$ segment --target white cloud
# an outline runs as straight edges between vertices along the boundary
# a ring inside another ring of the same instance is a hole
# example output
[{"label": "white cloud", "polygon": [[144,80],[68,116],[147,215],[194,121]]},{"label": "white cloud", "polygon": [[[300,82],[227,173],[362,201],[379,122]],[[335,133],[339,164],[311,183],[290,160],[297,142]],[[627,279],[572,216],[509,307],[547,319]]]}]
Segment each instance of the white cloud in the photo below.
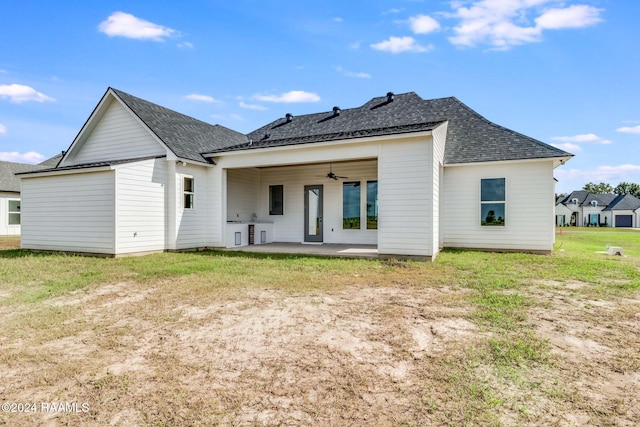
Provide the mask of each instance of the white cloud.
[{"label": "white cloud", "polygon": [[411,29],[415,34],[427,34],[436,31],[440,29],[440,24],[433,18],[429,16],[425,15],[419,15],[409,18],[409,21]]},{"label": "white cloud", "polygon": [[6,134],[7,131],[6,126],[5,126],[2,124],[0,124],[0,135]]},{"label": "white cloud", "polygon": [[207,95],[195,94],[190,94],[184,97],[189,100],[202,102],[211,103],[221,103],[221,101],[219,101],[212,97]]},{"label": "white cloud", "polygon": [[589,182],[618,182],[625,181],[636,182],[640,181],[640,165],[628,164],[624,164],[616,166],[605,165],[599,166],[594,169],[583,170],[579,169],[564,169],[560,168],[556,169],[554,174],[558,180]]},{"label": "white cloud", "polygon": [[240,101],[238,105],[242,108],[253,110],[262,111],[268,110],[268,108],[261,105],[255,104],[248,104],[243,101]]},{"label": "white cloud", "polygon": [[358,50],[360,48],[361,44],[359,41],[357,41],[349,44],[349,48],[353,50]]},{"label": "white cloud", "polygon": [[410,52],[427,52],[434,49],[433,45],[423,46],[417,43],[415,39],[407,36],[403,37],[397,37],[391,36],[389,39],[369,46],[376,50],[385,51],[393,53]]},{"label": "white cloud", "polygon": [[603,10],[591,6],[581,5],[574,5],[566,7],[543,9],[543,5],[553,2],[562,5],[562,2],[551,0],[477,0],[467,7],[468,2],[455,2],[451,4],[455,12],[446,16],[460,20],[454,28],[455,35],[449,38],[450,42],[456,45],[471,47],[481,44],[488,44],[499,50],[505,50],[521,44],[541,41],[543,30],[556,29],[580,28],[594,25],[601,21],[600,15]]},{"label": "white cloud", "polygon": [[546,10],[542,15],[535,19],[537,28],[546,29],[579,28],[594,25],[602,21],[599,15],[602,10],[591,6],[583,5],[573,5],[563,9],[554,8]]},{"label": "white cloud", "polygon": [[177,44],[177,47],[181,48],[190,49],[194,49],[194,47],[193,43],[189,42],[185,42]]},{"label": "white cloud", "polygon": [[156,24],[136,17],[130,14],[122,12],[113,12],[106,20],[99,24],[98,29],[104,33],[111,37],[122,37],[142,40],[163,41],[167,38],[172,36],[177,35],[177,31],[173,29]]},{"label": "white cloud", "polygon": [[335,68],[337,72],[342,73],[344,76],[354,78],[369,78],[373,77],[368,73],[362,72],[355,72],[343,69],[343,68],[344,67],[338,66]]},{"label": "white cloud", "polygon": [[612,143],[612,141],[600,137],[594,134],[579,134],[581,135],[569,136],[558,136],[550,138],[555,141],[565,142],[570,143],[591,143],[598,144],[607,145]]},{"label": "white cloud", "polygon": [[632,134],[636,134],[640,135],[640,125],[632,127],[621,127],[615,130],[618,132]]},{"label": "white cloud", "polygon": [[575,144],[571,143],[565,143],[561,144],[550,144],[553,146],[561,149],[565,151],[573,153],[582,151],[581,147]]},{"label": "white cloud", "polygon": [[241,122],[245,121],[244,117],[238,114],[228,114],[224,115],[216,114],[215,115],[211,115],[211,117],[217,120],[225,122],[232,121]]},{"label": "white cloud", "polygon": [[10,85],[0,85],[0,98],[3,99],[9,98],[12,103],[18,103],[30,101],[39,102],[55,101],[56,100],[28,86],[16,84],[12,84]]},{"label": "white cloud", "polygon": [[37,164],[47,159],[46,157],[39,153],[32,151],[24,153],[14,152],[0,152],[0,160],[4,161],[20,163]]},{"label": "white cloud", "polygon": [[265,102],[284,103],[302,103],[317,102],[321,100],[320,96],[315,93],[311,92],[299,91],[292,91],[277,95],[254,95],[254,99]]},{"label": "white cloud", "polygon": [[339,17],[335,17],[334,16],[333,21],[336,22],[340,23],[344,21],[343,18]]}]

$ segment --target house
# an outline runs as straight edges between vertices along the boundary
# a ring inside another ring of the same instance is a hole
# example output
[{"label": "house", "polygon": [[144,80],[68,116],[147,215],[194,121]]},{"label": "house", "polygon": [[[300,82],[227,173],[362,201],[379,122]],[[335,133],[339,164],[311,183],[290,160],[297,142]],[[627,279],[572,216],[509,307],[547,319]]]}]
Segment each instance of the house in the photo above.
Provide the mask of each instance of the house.
[{"label": "house", "polygon": [[490,122],[453,97],[426,101],[414,93],[376,97],[359,107],[298,116],[289,114],[246,135],[218,125],[211,125],[115,89],[109,88],[56,167],[20,175],[23,182],[22,245],[25,249],[82,252],[115,255],[198,248],[220,248],[274,242],[357,244],[376,245],[379,255],[433,259],[443,247],[550,252],[554,242],[554,186],[553,169],[573,157],[569,153]]},{"label": "house", "polygon": [[610,194],[593,194],[583,190],[573,192],[567,196],[557,200],[555,211],[557,227],[566,225],[575,226],[629,227],[640,228],[640,199],[628,194],[622,195]]},{"label": "house", "polygon": [[606,214],[610,214],[611,216],[610,224],[614,227],[635,228],[640,228],[640,199],[637,198],[630,194],[625,194],[623,195],[617,195],[603,210]]},{"label": "house", "polygon": [[58,162],[54,157],[38,165],[24,164],[20,163],[0,161],[0,236],[16,235],[20,235],[21,229],[21,201],[20,194],[21,186],[20,179],[15,175],[18,173],[39,170],[54,166]]},{"label": "house", "polygon": [[585,190],[581,190],[577,191],[574,191],[566,197],[562,197],[557,200],[555,209],[556,225],[561,226],[569,225],[574,226],[579,226],[583,224],[582,205],[585,199],[590,193]]}]

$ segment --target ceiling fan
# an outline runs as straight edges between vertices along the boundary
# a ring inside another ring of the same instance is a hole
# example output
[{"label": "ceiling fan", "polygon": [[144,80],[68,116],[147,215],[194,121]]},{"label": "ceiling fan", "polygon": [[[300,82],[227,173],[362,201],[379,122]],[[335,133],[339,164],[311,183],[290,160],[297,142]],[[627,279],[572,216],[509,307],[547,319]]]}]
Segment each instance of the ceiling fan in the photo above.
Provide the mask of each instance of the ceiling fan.
[{"label": "ceiling fan", "polygon": [[339,176],[332,172],[332,163],[330,163],[330,171],[326,175],[327,178],[336,180],[343,179],[348,179],[348,177],[344,176]]}]

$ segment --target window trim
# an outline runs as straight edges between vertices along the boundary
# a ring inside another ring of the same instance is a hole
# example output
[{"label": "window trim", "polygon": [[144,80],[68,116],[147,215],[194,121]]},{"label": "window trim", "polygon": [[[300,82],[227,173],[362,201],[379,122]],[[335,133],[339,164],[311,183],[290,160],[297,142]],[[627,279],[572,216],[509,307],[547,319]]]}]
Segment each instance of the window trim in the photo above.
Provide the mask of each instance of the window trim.
[{"label": "window trim", "polygon": [[[280,216],[284,215],[284,184],[276,184],[268,186],[269,190],[269,215]],[[273,209],[273,194],[272,190],[275,188],[280,188],[280,195],[281,201],[280,209],[278,210]]]},{"label": "window trim", "polygon": [[[21,224],[21,200],[19,199],[8,199],[7,202],[7,225],[10,226],[20,226]],[[12,224],[10,220],[10,219],[12,215],[17,216],[18,220],[18,224]],[[11,202],[17,202],[17,210],[11,210]]]},{"label": "window trim", "polygon": [[[365,229],[370,230],[378,231],[378,216],[379,212],[378,193],[378,179],[371,179],[369,180],[365,180],[365,195],[364,200],[365,206],[364,206],[366,222]],[[375,217],[375,228],[369,228],[369,211],[368,207],[369,185],[371,183],[376,183],[376,205],[374,209]]]},{"label": "window trim", "polygon": [[[182,184],[182,206],[183,210],[195,210],[195,177],[188,175],[183,175]],[[191,180],[191,191],[187,191],[187,187],[186,184],[187,180]],[[190,196],[190,202],[191,202],[189,206],[187,206],[187,197]]]},{"label": "window trim", "polygon": [[[508,184],[508,180],[506,176],[500,177],[490,177],[480,178],[479,185],[479,215],[480,219],[479,224],[480,228],[488,227],[490,228],[501,227],[503,228],[507,226],[507,216]],[[483,181],[488,180],[497,180],[500,179],[504,181],[504,200],[483,200],[482,193],[482,185]],[[502,223],[492,224],[483,224],[484,220],[482,217],[482,206],[489,204],[502,204],[504,211],[504,217]]]},{"label": "window trim", "polygon": [[[362,181],[353,181],[343,181],[342,184],[342,230],[362,230]],[[345,227],[345,186],[350,185],[354,188],[358,188],[358,215],[357,219],[358,223],[358,227]]]}]

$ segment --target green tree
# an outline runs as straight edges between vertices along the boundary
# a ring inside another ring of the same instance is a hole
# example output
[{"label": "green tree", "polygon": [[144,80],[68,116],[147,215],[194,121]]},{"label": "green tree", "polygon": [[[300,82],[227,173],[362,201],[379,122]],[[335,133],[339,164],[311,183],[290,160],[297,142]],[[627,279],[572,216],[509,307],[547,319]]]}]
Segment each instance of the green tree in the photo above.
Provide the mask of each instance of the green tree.
[{"label": "green tree", "polygon": [[591,182],[584,185],[583,190],[589,191],[591,193],[595,194],[599,194],[612,193],[614,189],[613,188],[610,184],[602,182],[598,184],[592,183]]},{"label": "green tree", "polygon": [[614,193],[619,195],[630,194],[636,197],[640,198],[640,185],[633,183],[625,182],[621,182],[613,189]]}]

